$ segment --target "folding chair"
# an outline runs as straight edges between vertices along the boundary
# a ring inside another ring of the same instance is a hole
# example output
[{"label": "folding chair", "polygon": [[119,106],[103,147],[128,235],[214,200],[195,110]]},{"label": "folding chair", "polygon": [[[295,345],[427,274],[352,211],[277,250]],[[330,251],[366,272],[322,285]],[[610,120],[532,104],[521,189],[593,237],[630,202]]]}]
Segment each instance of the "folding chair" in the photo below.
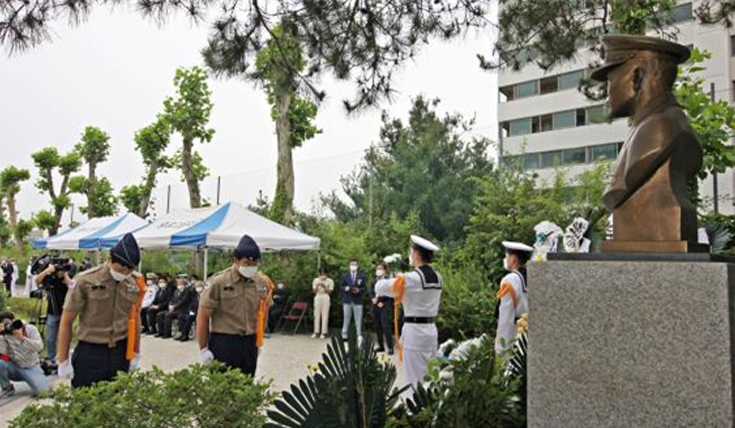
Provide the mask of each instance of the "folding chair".
[{"label": "folding chair", "polygon": [[281,321],[283,321],[280,331],[281,333],[285,329],[286,325],[289,321],[296,322],[296,326],[292,334],[296,334],[297,331],[305,315],[306,315],[309,304],[306,302],[296,302],[292,304],[292,305],[288,313],[281,316]]}]

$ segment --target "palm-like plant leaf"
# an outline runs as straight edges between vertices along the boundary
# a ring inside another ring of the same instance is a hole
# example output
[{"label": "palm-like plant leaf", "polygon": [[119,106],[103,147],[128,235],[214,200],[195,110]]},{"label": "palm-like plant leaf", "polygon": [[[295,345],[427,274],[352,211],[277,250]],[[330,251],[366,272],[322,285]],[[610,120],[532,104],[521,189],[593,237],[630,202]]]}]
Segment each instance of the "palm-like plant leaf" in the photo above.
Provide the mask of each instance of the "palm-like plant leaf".
[{"label": "palm-like plant leaf", "polygon": [[269,420],[267,428],[382,428],[386,425],[388,411],[395,405],[398,398],[398,392],[391,393],[391,388],[396,378],[396,368],[379,361],[370,338],[366,337],[362,346],[358,346],[354,327],[349,331],[348,347],[337,337],[333,337],[318,366],[318,372],[310,375],[290,387],[268,412]]}]

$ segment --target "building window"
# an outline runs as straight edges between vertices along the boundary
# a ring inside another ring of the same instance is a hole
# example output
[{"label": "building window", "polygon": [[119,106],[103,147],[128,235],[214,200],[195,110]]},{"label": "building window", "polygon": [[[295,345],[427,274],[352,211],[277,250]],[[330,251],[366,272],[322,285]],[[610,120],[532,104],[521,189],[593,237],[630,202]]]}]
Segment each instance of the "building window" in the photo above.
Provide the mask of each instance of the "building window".
[{"label": "building window", "polygon": [[538,95],[537,85],[537,81],[533,81],[529,82],[522,83],[517,85],[517,98],[523,98]]},{"label": "building window", "polygon": [[692,3],[686,3],[679,5],[675,6],[671,11],[671,17],[673,22],[676,23],[692,20],[693,18]]},{"label": "building window", "polygon": [[576,126],[583,126],[587,124],[586,121],[586,110],[584,109],[577,109],[576,112]]},{"label": "building window", "polygon": [[541,163],[541,168],[546,168],[560,166],[562,163],[562,151],[558,150],[559,151],[554,151],[544,152],[540,153]]},{"label": "building window", "polygon": [[595,124],[606,123],[608,118],[607,110],[604,105],[597,106],[591,107],[587,109],[587,124]]},{"label": "building window", "polygon": [[735,56],[735,35],[731,35],[730,37],[731,55],[731,56]]},{"label": "building window", "polygon": [[538,169],[539,167],[539,157],[538,153],[531,153],[523,156],[523,168],[526,169]]},{"label": "building window", "polygon": [[618,154],[619,148],[619,143],[612,143],[614,144],[609,144],[594,146],[591,147],[591,161],[594,162],[599,160],[604,159],[611,161],[616,159]]},{"label": "building window", "polygon": [[502,102],[501,103],[514,100],[514,86],[507,86],[505,87],[499,88],[499,102]]},{"label": "building window", "polygon": [[553,129],[555,130],[568,128],[576,126],[576,114],[575,110],[569,111],[554,113],[553,118]]},{"label": "building window", "polygon": [[516,136],[529,134],[532,132],[531,125],[531,118],[525,118],[521,119],[510,121],[508,135],[511,136]]},{"label": "building window", "polygon": [[541,132],[544,132],[553,130],[553,115],[551,114],[548,114],[540,116]]},{"label": "building window", "polygon": [[546,94],[556,92],[558,91],[558,76],[551,76],[553,77],[548,77],[540,80],[540,94]]},{"label": "building window", "polygon": [[587,150],[586,147],[580,147],[582,148],[567,149],[563,151],[563,164],[568,165],[579,164],[583,164],[587,162],[587,158],[586,154]]},{"label": "building window", "polygon": [[583,77],[583,71],[579,70],[574,72],[568,73],[563,74],[559,76],[559,82],[558,84],[559,90],[574,89],[578,87],[580,81]]}]

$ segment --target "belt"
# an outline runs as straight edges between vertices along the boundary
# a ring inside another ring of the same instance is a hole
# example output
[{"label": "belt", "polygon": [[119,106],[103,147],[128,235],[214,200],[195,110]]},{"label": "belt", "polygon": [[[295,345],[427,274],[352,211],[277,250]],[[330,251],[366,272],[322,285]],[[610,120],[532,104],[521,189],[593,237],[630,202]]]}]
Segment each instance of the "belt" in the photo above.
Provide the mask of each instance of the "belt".
[{"label": "belt", "polygon": [[404,319],[404,323],[423,324],[434,324],[436,320],[436,317],[405,317]]}]

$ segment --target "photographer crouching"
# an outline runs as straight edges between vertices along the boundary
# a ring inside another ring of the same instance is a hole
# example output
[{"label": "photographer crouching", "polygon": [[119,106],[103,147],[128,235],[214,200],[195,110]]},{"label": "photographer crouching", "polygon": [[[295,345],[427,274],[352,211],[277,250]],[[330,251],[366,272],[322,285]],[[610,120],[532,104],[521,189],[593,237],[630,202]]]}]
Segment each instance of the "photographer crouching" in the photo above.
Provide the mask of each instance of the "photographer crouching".
[{"label": "photographer crouching", "polygon": [[76,272],[75,266],[70,259],[62,258],[51,258],[42,257],[31,270],[35,275],[35,280],[41,290],[45,293],[48,303],[45,327],[46,345],[49,366],[56,368],[57,341],[59,326],[63,309],[63,305],[73,277]]},{"label": "photographer crouching", "polygon": [[0,361],[0,386],[2,390],[0,394],[0,399],[12,396],[16,390],[10,381],[25,382],[30,386],[33,396],[37,396],[40,392],[50,389],[51,385],[40,366],[40,353],[43,348],[43,341],[39,332],[34,325],[24,323],[18,319],[10,312],[0,313],[0,353],[2,357]]}]

